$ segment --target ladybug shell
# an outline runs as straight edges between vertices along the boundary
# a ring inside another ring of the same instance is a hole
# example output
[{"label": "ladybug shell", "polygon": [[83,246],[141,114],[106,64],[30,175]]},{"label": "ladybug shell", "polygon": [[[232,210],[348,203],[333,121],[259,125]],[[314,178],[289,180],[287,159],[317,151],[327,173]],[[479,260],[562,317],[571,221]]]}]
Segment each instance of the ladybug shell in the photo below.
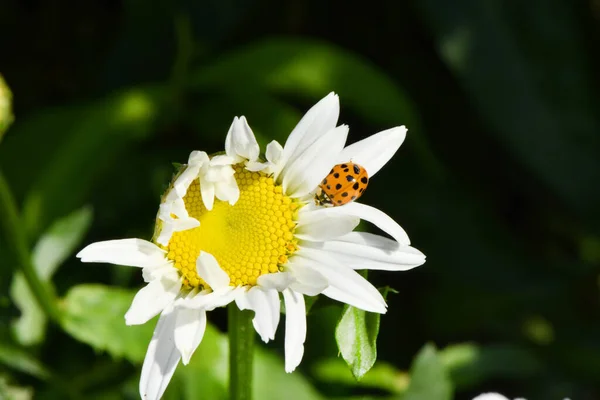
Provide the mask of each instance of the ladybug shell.
[{"label": "ladybug shell", "polygon": [[360,197],[368,185],[368,175],[365,169],[361,166],[351,162],[335,165],[328,175],[319,186],[323,194],[323,202],[336,206],[344,205]]}]

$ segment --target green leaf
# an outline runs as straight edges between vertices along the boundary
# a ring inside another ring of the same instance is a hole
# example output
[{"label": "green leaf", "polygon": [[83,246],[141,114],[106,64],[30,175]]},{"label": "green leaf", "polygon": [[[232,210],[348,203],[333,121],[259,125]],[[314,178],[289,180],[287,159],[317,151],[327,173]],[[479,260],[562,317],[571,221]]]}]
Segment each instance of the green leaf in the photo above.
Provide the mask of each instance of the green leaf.
[{"label": "green leaf", "polygon": [[318,400],[323,398],[299,371],[289,374],[285,372],[283,361],[272,352],[259,348],[255,354],[254,377],[255,381],[253,389],[255,399],[274,400],[279,400],[283,398],[287,400]]},{"label": "green leaf", "polygon": [[378,361],[364,376],[360,381],[356,380],[344,362],[338,358],[329,358],[314,365],[312,369],[314,376],[327,383],[338,384],[354,387],[374,388],[387,391],[393,394],[400,394],[404,392],[408,385],[409,378],[407,373],[396,369],[393,365]]},{"label": "green leaf", "polygon": [[379,330],[380,314],[376,313],[370,313],[348,305],[345,305],[341,316],[336,328],[335,335],[339,350],[342,356],[350,368],[355,378],[360,379],[369,371],[376,361],[377,356],[376,341]]},{"label": "green leaf", "polygon": [[0,141],[1,143],[4,134],[13,121],[14,117],[12,113],[12,94],[9,88],[0,74]]},{"label": "green leaf", "polygon": [[10,339],[4,336],[0,342],[0,363],[8,366],[13,369],[30,375],[43,380],[47,379],[50,374],[44,365],[24,349],[12,343]]},{"label": "green leaf", "polygon": [[33,388],[11,385],[5,377],[0,375],[0,398],[6,400],[30,400],[34,398],[34,392]]},{"label": "green leaf", "polygon": [[230,86],[242,90],[249,87],[260,88],[264,90],[282,92],[313,99],[322,97],[329,92],[336,90],[347,104],[366,119],[384,124],[403,122],[412,124],[415,114],[411,102],[394,81],[374,65],[359,56],[328,43],[312,40],[287,38],[266,40],[237,51],[223,57],[219,61],[197,71],[193,77],[192,84],[199,87]]},{"label": "green leaf", "polygon": [[[32,257],[34,266],[41,280],[49,281],[59,267],[75,250],[89,228],[92,218],[92,212],[90,208],[84,207],[55,222],[39,240],[33,250]],[[21,316],[14,322],[12,327],[16,337],[22,345],[38,344],[43,340],[46,326],[46,317],[28,286],[23,276],[19,273],[14,276],[10,291],[12,299],[21,311]]]},{"label": "green leaf", "polygon": [[407,400],[450,400],[452,397],[453,388],[447,372],[439,357],[435,347],[431,344],[427,344],[419,352],[411,367],[410,374],[410,380],[408,388],[402,399]]},{"label": "green leaf", "polygon": [[16,196],[24,198],[22,217],[32,238],[36,237],[52,221],[85,203],[89,192],[97,178],[123,158],[127,150],[146,138],[157,129],[158,116],[166,112],[163,106],[166,95],[163,86],[147,87],[127,90],[97,101],[75,106],[59,108],[32,116],[15,125],[10,140],[1,149],[0,159],[3,166],[17,165],[27,159],[29,169],[10,169],[9,181],[16,184]]},{"label": "green leaf", "polygon": [[135,291],[93,284],[85,284],[71,288],[64,299],[63,304],[63,329],[76,339],[89,345],[98,350],[105,351],[115,357],[123,357],[132,362],[141,363],[143,360],[153,332],[155,323],[150,321],[143,325],[129,326],[125,325],[124,316],[129,307],[136,292]]}]

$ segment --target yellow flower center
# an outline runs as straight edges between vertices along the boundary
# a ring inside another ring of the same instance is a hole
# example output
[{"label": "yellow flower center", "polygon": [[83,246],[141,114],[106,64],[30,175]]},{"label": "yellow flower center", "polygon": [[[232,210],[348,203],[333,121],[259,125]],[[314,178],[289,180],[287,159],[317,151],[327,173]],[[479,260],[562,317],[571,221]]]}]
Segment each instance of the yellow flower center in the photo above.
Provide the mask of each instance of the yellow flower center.
[{"label": "yellow flower center", "polygon": [[280,272],[282,264],[286,263],[288,258],[297,248],[294,234],[299,204],[282,193],[282,187],[276,184],[272,178],[263,173],[246,171],[240,163],[234,167],[236,180],[240,191],[240,197],[236,204],[232,206],[227,202],[216,200],[211,211],[206,210],[201,198],[199,181],[196,179],[190,186],[183,200],[190,216],[200,221],[200,226],[190,230],[174,233],[167,246],[168,258],[174,261],[175,267],[180,271],[187,286],[194,287],[208,288],[207,283],[196,274],[196,261],[201,251],[208,252],[214,256],[223,270],[230,276],[232,286],[245,285],[255,285],[259,275]]}]

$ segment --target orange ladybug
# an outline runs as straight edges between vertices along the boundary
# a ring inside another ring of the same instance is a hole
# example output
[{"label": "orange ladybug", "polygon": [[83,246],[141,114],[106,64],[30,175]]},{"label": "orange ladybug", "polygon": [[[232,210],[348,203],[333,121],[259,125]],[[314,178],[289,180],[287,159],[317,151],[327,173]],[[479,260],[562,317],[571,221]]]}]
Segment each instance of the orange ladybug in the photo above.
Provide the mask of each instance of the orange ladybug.
[{"label": "orange ladybug", "polygon": [[319,185],[319,189],[315,197],[317,204],[322,205],[341,206],[359,198],[367,187],[368,183],[368,175],[366,170],[362,166],[348,161],[347,163],[335,165],[327,176]]}]

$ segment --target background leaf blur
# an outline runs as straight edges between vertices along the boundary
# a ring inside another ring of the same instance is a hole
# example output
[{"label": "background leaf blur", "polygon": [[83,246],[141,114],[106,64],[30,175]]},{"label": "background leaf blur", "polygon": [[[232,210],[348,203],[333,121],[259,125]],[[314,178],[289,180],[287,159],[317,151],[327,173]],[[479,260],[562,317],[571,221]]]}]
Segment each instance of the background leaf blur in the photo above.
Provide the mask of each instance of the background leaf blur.
[{"label": "background leaf blur", "polygon": [[[115,238],[151,237],[158,201],[173,172],[172,162],[185,162],[190,150],[220,151],[232,117],[245,114],[263,146],[272,139],[284,139],[306,109],[333,89],[341,96],[341,122],[351,125],[350,142],[401,123],[409,128],[407,140],[395,158],[372,181],[363,199],[392,215],[409,232],[413,244],[427,255],[427,264],[407,273],[372,272],[369,277],[376,285],[394,287],[399,293],[388,298],[389,312],[380,319],[376,365],[357,382],[338,353],[334,332],[343,307],[320,300],[310,309],[305,357],[297,373],[284,374],[282,330],[274,343],[259,348],[256,363],[256,399],[325,399],[468,399],[489,390],[530,399],[600,399],[600,74],[600,5],[599,1],[435,0],[372,3],[252,0],[216,2],[127,0],[71,2],[5,0],[0,5],[0,71],[13,96],[12,114],[2,101],[6,88],[0,83],[0,166],[17,201],[34,264],[55,288],[67,318],[59,325],[47,323],[20,277],[13,273],[15,262],[5,233],[0,234],[0,398],[85,399],[136,399],[140,365],[154,324],[127,328],[123,316],[132,295],[143,283],[138,270],[78,262],[73,256],[84,243]],[[227,374],[226,312],[216,309],[204,340],[189,366],[178,369],[166,399],[226,399]],[[14,124],[3,133],[14,113]]]}]

